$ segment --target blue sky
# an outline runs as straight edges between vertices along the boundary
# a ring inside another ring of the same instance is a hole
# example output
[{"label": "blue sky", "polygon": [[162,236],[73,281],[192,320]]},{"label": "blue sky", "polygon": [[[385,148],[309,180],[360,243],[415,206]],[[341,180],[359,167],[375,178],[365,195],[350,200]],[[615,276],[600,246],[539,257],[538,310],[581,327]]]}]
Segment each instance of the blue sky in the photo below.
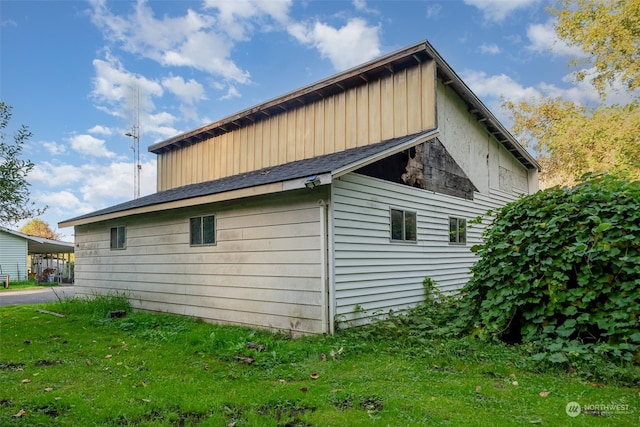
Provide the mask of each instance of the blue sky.
[{"label": "blue sky", "polygon": [[[156,175],[155,156],[146,150],[149,145],[224,117],[382,55],[427,39],[488,107],[508,125],[508,118],[500,108],[501,99],[520,100],[542,95],[559,96],[581,103],[593,103],[598,97],[586,83],[573,84],[568,59],[581,53],[557,40],[547,0],[306,1],[288,0],[111,1],[53,1],[3,0],[0,4],[0,99],[14,108],[8,137],[19,124],[27,124],[34,135],[25,150],[25,157],[37,164],[29,177],[34,202],[50,207],[40,218],[70,241],[73,229],[56,229],[59,221],[134,198],[134,171],[132,139],[124,135],[132,129],[139,111],[141,154],[141,195],[155,192]],[[135,87],[139,93],[139,109],[136,105]]]}]

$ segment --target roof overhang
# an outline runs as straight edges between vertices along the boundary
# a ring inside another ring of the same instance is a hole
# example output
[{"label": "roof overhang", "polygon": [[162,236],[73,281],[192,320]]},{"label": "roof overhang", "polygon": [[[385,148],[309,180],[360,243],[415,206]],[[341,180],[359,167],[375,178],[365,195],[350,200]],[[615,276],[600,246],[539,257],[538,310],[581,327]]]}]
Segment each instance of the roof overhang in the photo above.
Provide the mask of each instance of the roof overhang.
[{"label": "roof overhang", "polygon": [[452,88],[465,102],[468,110],[477,120],[485,125],[488,132],[492,135],[527,168],[540,170],[539,164],[504,126],[498,120],[462,80],[428,41],[422,41],[374,60],[242,111],[212,123],[149,146],[147,151],[158,154],[178,149],[230,132],[276,115],[322,99],[381,78],[430,60],[435,60],[437,75],[444,85]]},{"label": "roof overhang", "polygon": [[[333,180],[345,174],[439,136],[439,129],[431,129],[414,135],[382,141],[378,144],[351,149],[344,152],[330,154],[235,176],[199,184],[194,184],[157,193],[86,215],[70,219],[59,223],[59,228],[83,225],[126,217],[214,203],[307,188],[312,190],[316,187],[331,184]],[[251,176],[265,176],[261,184],[243,182],[246,178],[251,180]],[[195,192],[191,190],[198,185],[206,185],[206,189]],[[277,169],[285,169],[290,172],[279,176]],[[236,186],[228,186],[229,181],[233,181]],[[345,153],[357,154],[348,157]],[[328,163],[326,159],[333,159]]]},{"label": "roof overhang", "polygon": [[44,254],[67,253],[74,253],[74,243],[55,240],[29,235],[2,227],[0,227],[0,230],[13,235],[24,239],[27,241],[28,251],[29,254]]}]

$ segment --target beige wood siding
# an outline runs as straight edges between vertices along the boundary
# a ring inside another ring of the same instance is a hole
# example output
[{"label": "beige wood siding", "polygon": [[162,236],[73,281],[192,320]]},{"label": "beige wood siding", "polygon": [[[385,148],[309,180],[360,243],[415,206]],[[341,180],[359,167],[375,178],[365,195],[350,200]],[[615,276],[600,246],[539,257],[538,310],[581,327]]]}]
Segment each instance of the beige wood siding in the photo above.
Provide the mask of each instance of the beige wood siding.
[{"label": "beige wood siding", "polygon": [[[453,291],[463,286],[470,278],[470,268],[477,257],[470,251],[471,246],[481,242],[481,234],[488,221],[481,225],[470,226],[467,231],[467,245],[449,244],[449,216],[470,220],[517,198],[518,194],[499,192],[488,195],[476,193],[474,201],[426,191],[420,189],[351,173],[333,182],[332,208],[334,259],[334,284],[335,306],[333,310],[336,320],[346,325],[362,323],[369,317],[405,309],[423,301],[424,292],[422,283],[426,276],[434,279],[443,291]],[[417,213],[417,243],[391,242],[390,237],[390,207]]]},{"label": "beige wood siding", "polygon": [[[76,227],[76,295],[90,295],[94,293],[126,292],[135,307],[147,310],[198,316],[211,321],[279,329],[300,333],[314,333],[327,332],[326,305],[324,298],[323,270],[321,266],[323,241],[320,236],[322,211],[317,202],[317,197],[306,190],[256,198],[250,203],[223,203],[117,220]],[[189,218],[193,216],[216,214],[217,244],[213,246],[189,246]],[[109,250],[109,229],[119,225],[126,225],[126,250]]]},{"label": "beige wood siding", "polygon": [[[359,86],[310,104],[285,112],[249,126],[183,148],[158,155],[158,191],[203,181],[216,179],[261,168],[335,152],[433,128],[436,124],[435,77],[435,62],[429,61],[414,67],[400,71],[388,77]],[[208,161],[200,166],[198,160],[206,157]]]}]

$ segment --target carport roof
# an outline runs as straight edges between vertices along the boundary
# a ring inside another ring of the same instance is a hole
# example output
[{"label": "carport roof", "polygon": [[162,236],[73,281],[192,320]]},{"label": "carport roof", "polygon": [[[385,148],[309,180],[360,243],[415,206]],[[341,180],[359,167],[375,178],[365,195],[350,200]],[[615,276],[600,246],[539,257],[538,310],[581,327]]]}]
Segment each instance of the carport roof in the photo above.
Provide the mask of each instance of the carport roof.
[{"label": "carport roof", "polygon": [[22,238],[27,240],[29,254],[67,253],[74,253],[74,243],[55,240],[30,235],[8,229],[4,227],[0,227],[0,231]]}]

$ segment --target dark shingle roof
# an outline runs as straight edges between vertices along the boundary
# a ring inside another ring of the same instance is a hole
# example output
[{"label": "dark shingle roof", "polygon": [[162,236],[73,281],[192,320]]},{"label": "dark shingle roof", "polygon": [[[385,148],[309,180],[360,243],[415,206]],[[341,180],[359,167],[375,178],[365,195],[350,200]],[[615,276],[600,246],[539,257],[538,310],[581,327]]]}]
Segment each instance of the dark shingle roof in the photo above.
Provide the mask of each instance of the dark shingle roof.
[{"label": "dark shingle roof", "polygon": [[192,184],[159,192],[63,221],[61,224],[150,206],[192,198],[222,193],[230,191],[302,178],[331,172],[359,162],[417,138],[433,131],[426,131],[365,146],[303,160],[296,161],[280,165],[200,183]]}]

